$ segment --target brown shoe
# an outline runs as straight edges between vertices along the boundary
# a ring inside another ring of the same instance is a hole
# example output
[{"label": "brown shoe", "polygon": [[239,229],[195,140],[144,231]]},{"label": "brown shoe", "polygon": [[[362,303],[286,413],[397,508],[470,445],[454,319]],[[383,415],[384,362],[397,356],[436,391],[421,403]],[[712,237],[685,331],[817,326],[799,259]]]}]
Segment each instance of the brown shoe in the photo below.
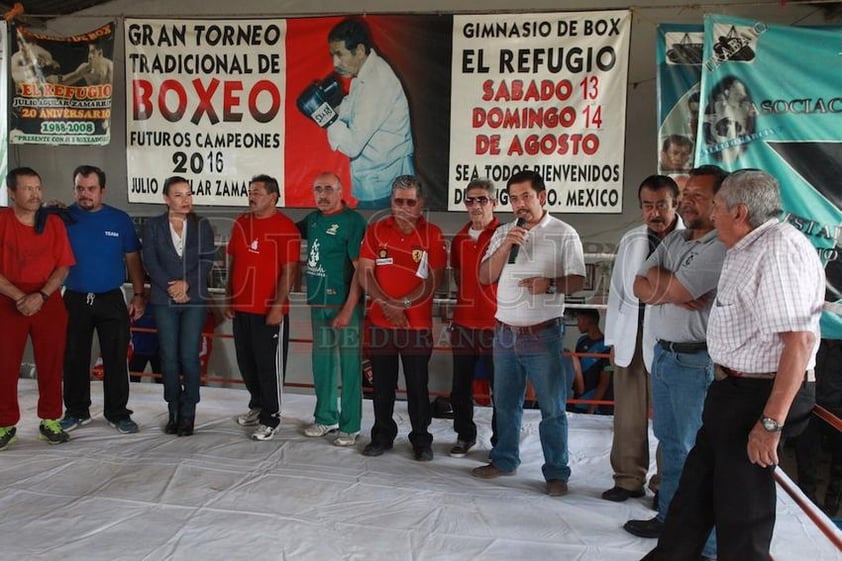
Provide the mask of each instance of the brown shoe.
[{"label": "brown shoe", "polygon": [[489,463],[489,464],[475,468],[471,472],[474,477],[485,479],[492,479],[501,476],[508,476],[515,475],[517,469],[510,471],[503,471],[496,467],[493,463]]},{"label": "brown shoe", "polygon": [[548,495],[554,497],[563,496],[568,493],[568,487],[567,482],[557,479],[552,479],[547,481],[546,487],[546,491]]}]

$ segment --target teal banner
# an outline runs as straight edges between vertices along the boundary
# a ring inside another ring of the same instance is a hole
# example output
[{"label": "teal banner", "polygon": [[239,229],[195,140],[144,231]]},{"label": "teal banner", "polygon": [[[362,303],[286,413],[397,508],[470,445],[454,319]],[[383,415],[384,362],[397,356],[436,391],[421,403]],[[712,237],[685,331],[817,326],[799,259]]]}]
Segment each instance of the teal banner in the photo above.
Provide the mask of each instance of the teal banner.
[{"label": "teal banner", "polygon": [[759,168],[773,174],[781,183],[784,217],[810,239],[826,267],[827,283],[826,303],[821,325],[823,338],[842,339],[842,181],[842,91],[840,87],[840,29],[802,28],[767,24],[760,21],[708,14],[705,18],[702,67],[700,121],[696,144],[696,164],[717,164],[726,169]]},{"label": "teal banner", "polygon": [[687,173],[694,165],[694,150],[697,133],[700,99],[699,92],[703,51],[704,26],[700,25],[680,24],[664,24],[657,27],[656,59],[657,68],[658,134],[657,153],[658,173],[671,176],[680,184],[686,181]]}]

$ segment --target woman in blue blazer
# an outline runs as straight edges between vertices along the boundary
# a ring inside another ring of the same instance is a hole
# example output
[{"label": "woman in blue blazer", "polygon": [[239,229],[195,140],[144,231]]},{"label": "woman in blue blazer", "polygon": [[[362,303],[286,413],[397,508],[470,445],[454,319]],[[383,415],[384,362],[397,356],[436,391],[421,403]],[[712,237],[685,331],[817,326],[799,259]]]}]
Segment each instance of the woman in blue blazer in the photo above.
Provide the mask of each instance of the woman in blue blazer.
[{"label": "woman in blue blazer", "polygon": [[143,239],[143,260],[151,281],[151,293],[150,302],[154,309],[158,330],[165,398],[169,408],[169,417],[164,432],[181,436],[193,435],[196,405],[199,401],[200,369],[199,351],[202,327],[205,319],[208,297],[208,280],[215,253],[213,230],[208,220],[197,216],[192,210],[192,194],[190,184],[182,177],[174,176],[167,179],[163,186],[163,197],[168,209],[164,214],[149,219],[144,226]]}]

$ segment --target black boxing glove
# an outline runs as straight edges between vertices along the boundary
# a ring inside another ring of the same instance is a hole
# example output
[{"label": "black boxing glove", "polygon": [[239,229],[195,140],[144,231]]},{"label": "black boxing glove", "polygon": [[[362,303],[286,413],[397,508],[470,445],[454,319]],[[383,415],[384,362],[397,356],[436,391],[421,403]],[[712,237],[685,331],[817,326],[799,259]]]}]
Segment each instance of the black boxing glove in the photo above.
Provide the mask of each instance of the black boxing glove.
[{"label": "black boxing glove", "polygon": [[309,85],[298,97],[296,103],[299,110],[321,127],[325,128],[334,122],[338,117],[336,109],[342,100],[342,92],[337,79],[332,74],[322,81],[316,81]]}]

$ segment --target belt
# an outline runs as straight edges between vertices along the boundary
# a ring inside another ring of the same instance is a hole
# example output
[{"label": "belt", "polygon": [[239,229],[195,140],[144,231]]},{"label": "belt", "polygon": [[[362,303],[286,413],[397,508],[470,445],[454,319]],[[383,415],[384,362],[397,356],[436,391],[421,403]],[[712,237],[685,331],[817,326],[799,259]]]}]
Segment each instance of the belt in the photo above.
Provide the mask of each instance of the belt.
[{"label": "belt", "polygon": [[659,340],[658,345],[662,348],[675,353],[692,354],[707,351],[707,347],[706,342],[686,342],[682,343]]},{"label": "belt", "polygon": [[497,323],[498,327],[509,330],[519,335],[534,335],[547,328],[561,326],[561,318],[555,318],[540,323],[529,326],[512,326],[499,321]]},{"label": "belt", "polygon": [[[752,372],[741,372],[719,364],[715,364],[715,379],[720,380],[724,379],[728,377],[739,378],[770,379],[774,379],[777,373],[775,372],[762,372],[758,373]],[[815,371],[811,369],[805,372],[804,381],[807,382],[815,382]]]},{"label": "belt", "polygon": [[108,291],[98,293],[92,292],[85,292],[77,291],[70,289],[66,289],[66,292],[77,294],[81,296],[84,295],[85,299],[87,305],[92,306],[94,302],[95,298],[112,294],[119,293],[123,298],[123,294],[120,288],[116,288]]}]

